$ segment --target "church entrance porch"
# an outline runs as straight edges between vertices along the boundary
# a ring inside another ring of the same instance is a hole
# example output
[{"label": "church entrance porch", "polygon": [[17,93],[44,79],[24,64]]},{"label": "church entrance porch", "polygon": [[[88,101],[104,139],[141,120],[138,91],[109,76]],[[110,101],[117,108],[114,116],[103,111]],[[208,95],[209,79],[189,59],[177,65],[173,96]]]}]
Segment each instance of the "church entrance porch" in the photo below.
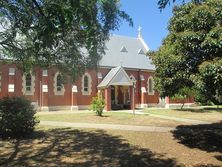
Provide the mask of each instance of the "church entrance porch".
[{"label": "church entrance porch", "polygon": [[131,109],[131,105],[134,109],[133,101],[134,102],[133,98],[130,96],[134,93],[132,93],[133,83],[125,71],[121,66],[120,66],[110,70],[109,72],[97,87],[98,87],[99,90],[104,90],[104,96],[106,104],[106,106],[105,108],[107,111],[112,110],[127,109]]},{"label": "church entrance porch", "polygon": [[130,86],[122,86],[114,85],[116,86],[111,86],[111,110],[118,110],[127,109],[131,109],[131,105],[130,92]]}]

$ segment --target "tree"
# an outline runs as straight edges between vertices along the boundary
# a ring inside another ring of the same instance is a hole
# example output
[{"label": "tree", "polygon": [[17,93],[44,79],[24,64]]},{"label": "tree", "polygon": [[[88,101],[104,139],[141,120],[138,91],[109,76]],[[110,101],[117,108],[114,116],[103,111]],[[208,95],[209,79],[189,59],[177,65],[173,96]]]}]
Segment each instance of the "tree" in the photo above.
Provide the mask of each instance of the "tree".
[{"label": "tree", "polygon": [[217,104],[219,102],[219,98],[222,94],[221,90],[222,81],[221,79],[222,71],[222,17],[221,13],[222,7],[222,0],[206,0],[200,3],[190,2],[183,5],[174,7],[173,16],[169,23],[169,35],[164,40],[162,45],[157,52],[151,52],[153,61],[156,66],[156,87],[162,96],[172,96],[179,92],[180,88],[185,87],[194,87],[200,91],[203,96]]},{"label": "tree", "polygon": [[65,71],[70,74],[75,78],[82,71],[87,67],[95,67],[100,58],[99,54],[103,53],[104,41],[108,39],[110,30],[118,29],[120,21],[124,18],[132,26],[132,20],[125,12],[120,10],[119,0],[61,0],[4,0],[0,2],[0,53],[1,53],[11,59],[11,61],[21,63],[23,70],[28,71],[34,66],[38,65],[39,66],[48,67],[55,64],[60,70]]},{"label": "tree", "polygon": [[[165,8],[166,6],[172,4],[170,3],[174,3],[178,0],[159,0],[158,3],[159,9],[161,9],[161,10]],[[204,0],[192,0],[192,2],[198,3]],[[185,3],[186,1],[187,0],[182,0],[182,3]]]},{"label": "tree", "polygon": [[191,89],[193,88],[186,87],[182,87],[184,88],[180,88],[176,94],[173,94],[175,95],[171,98],[174,100],[178,100],[182,102],[181,110],[183,109],[185,102],[186,99],[190,97],[193,97],[195,94],[195,90]]}]

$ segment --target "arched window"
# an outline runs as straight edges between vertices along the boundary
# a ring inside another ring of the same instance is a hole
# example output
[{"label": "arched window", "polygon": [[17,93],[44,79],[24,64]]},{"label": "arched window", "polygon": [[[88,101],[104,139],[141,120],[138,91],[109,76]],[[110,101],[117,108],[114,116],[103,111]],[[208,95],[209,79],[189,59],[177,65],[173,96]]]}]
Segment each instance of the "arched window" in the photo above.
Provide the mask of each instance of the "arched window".
[{"label": "arched window", "polygon": [[22,79],[23,80],[22,85],[22,91],[24,95],[34,95],[35,89],[35,77],[33,73],[31,72],[27,73],[24,73]]},{"label": "arched window", "polygon": [[89,73],[85,73],[82,78],[82,94],[85,95],[90,95],[92,90],[91,89],[92,85],[92,81],[91,77]]},{"label": "arched window", "polygon": [[87,75],[85,75],[84,78],[84,92],[88,92],[89,88],[89,79]]},{"label": "arched window", "polygon": [[25,80],[25,85],[26,83],[25,87],[27,92],[30,91],[31,91],[32,85],[32,77],[30,73],[28,73],[27,75],[26,73]]},{"label": "arched window", "polygon": [[132,75],[130,75],[130,80],[135,82],[136,84],[136,80],[134,76]]},{"label": "arched window", "polygon": [[62,83],[62,77],[59,73],[57,76],[57,78],[56,87],[58,92],[62,91],[63,84]]},{"label": "arched window", "polygon": [[62,75],[58,72],[57,72],[54,77],[54,91],[55,95],[64,95],[65,89],[64,87]]},{"label": "arched window", "polygon": [[154,93],[154,81],[153,77],[149,77],[148,81],[147,85],[148,83],[148,93],[149,95],[153,95]]}]

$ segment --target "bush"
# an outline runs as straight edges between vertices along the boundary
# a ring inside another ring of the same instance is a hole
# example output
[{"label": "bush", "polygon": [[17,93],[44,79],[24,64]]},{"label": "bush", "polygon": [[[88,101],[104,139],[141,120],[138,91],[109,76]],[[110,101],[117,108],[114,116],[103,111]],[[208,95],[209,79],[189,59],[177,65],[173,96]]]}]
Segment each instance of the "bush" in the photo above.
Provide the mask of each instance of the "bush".
[{"label": "bush", "polygon": [[36,112],[31,104],[31,102],[23,97],[6,97],[2,99],[0,99],[0,136],[5,137],[19,138],[28,136],[29,135],[33,132],[35,126],[38,122],[34,116]]},{"label": "bush", "polygon": [[99,97],[99,95],[98,95],[94,97],[93,98],[91,103],[91,107],[93,111],[95,111],[98,116],[102,116],[103,110],[105,106],[105,100]]}]

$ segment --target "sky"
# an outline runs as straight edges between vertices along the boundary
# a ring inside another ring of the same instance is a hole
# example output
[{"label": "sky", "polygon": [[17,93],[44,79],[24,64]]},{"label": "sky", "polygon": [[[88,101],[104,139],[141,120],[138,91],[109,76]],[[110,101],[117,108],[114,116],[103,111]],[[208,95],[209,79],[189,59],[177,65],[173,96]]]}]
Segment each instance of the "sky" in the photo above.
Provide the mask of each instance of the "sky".
[{"label": "sky", "polygon": [[113,34],[124,35],[133,37],[137,37],[138,33],[138,27],[141,26],[142,28],[142,36],[145,41],[151,50],[157,50],[161,45],[163,39],[167,36],[168,32],[167,28],[169,20],[172,16],[172,9],[173,5],[168,6],[164,9],[161,11],[158,9],[157,0],[121,0],[121,9],[125,11],[126,13],[130,15],[133,20],[134,26],[130,27],[128,23],[124,22],[121,23],[119,30],[112,32]]}]

